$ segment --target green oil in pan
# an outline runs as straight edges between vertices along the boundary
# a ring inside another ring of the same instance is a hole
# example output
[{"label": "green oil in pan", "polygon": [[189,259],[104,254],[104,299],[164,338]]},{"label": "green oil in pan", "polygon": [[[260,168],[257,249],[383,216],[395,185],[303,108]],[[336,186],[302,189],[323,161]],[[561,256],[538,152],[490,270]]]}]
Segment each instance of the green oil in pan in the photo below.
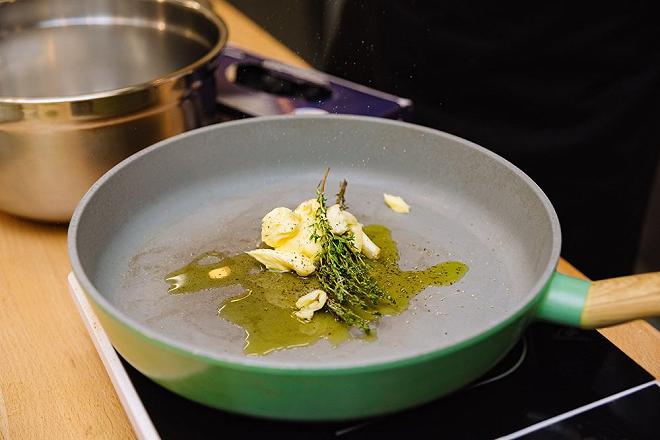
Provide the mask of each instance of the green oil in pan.
[{"label": "green oil in pan", "polygon": [[[350,337],[349,330],[346,325],[335,320],[328,312],[316,312],[311,322],[303,322],[294,315],[295,303],[300,296],[320,287],[314,275],[304,278],[291,273],[278,273],[265,270],[256,260],[245,254],[229,257],[213,251],[199,256],[186,266],[167,275],[166,280],[170,285],[170,294],[182,294],[207,289],[238,285],[245,289],[243,293],[226,301],[217,311],[221,317],[242,327],[246,332],[246,343],[244,350],[246,354],[266,354],[274,350],[309,345],[324,337],[336,346]],[[365,233],[382,249],[378,260],[369,261],[375,280],[395,298],[396,304],[380,304],[374,309],[384,315],[397,315],[406,309],[411,298],[429,286],[447,286],[459,281],[468,269],[464,263],[452,261],[438,264],[419,271],[401,271],[398,265],[399,252],[388,228],[381,225],[371,225],[364,228]]]}]

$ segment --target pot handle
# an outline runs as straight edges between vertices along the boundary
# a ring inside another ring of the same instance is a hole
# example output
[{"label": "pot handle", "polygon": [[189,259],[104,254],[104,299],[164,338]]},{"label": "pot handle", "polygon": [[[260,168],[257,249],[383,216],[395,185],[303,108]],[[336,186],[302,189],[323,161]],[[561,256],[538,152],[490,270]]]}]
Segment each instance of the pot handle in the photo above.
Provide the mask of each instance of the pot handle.
[{"label": "pot handle", "polygon": [[637,319],[660,316],[660,272],[655,272],[590,282],[558,273],[555,273],[549,283],[536,311],[537,318],[553,322],[584,328],[599,328]]}]

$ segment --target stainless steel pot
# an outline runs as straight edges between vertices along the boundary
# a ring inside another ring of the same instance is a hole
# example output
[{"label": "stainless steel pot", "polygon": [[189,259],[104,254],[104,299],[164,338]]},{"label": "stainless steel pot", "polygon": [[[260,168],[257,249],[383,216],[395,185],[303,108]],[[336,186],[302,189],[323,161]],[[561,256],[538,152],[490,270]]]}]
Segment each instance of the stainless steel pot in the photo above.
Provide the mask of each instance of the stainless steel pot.
[{"label": "stainless steel pot", "polygon": [[220,52],[227,39],[227,27],[217,16],[196,2],[173,0],[18,0],[11,2],[0,2],[0,210],[24,217],[48,221],[68,221],[78,201],[95,180],[111,167],[129,155],[164,138],[211,123],[215,107],[215,70]]}]

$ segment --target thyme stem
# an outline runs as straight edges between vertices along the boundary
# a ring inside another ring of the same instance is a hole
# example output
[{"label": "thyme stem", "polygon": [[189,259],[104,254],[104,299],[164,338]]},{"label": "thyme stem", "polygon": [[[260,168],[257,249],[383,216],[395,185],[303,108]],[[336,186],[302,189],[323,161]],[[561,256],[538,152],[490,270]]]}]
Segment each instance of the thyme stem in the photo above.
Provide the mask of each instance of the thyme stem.
[{"label": "thyme stem", "polygon": [[[328,167],[317,189],[316,194],[319,207],[315,214],[314,230],[311,239],[322,244],[317,260],[317,277],[323,289],[328,294],[327,308],[336,318],[350,326],[358,327],[368,333],[370,332],[369,320],[359,315],[357,311],[371,312],[376,317],[380,313],[373,308],[383,301],[394,303],[394,299],[382,288],[376,282],[372,276],[368,265],[361,255],[353,246],[354,235],[349,232],[342,235],[335,235],[332,230],[327,218],[325,188],[329,171]],[[347,183],[344,179],[340,185],[337,202],[341,206],[345,206],[345,194]]]}]

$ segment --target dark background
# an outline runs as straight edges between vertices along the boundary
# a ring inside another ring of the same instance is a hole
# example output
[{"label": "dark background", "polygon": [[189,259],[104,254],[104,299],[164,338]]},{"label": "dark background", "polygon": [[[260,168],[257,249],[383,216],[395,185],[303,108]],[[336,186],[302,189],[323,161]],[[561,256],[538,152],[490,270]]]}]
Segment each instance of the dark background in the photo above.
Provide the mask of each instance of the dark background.
[{"label": "dark background", "polygon": [[564,238],[562,255],[592,278],[603,278],[660,269],[660,190],[651,196],[660,142],[660,42],[660,27],[655,23],[656,7],[652,2],[557,2],[522,6],[481,1],[407,1],[277,0],[232,0],[235,5],[317,69],[414,100],[413,122],[441,129],[476,142],[504,156],[529,174],[546,192],[558,211]]}]

